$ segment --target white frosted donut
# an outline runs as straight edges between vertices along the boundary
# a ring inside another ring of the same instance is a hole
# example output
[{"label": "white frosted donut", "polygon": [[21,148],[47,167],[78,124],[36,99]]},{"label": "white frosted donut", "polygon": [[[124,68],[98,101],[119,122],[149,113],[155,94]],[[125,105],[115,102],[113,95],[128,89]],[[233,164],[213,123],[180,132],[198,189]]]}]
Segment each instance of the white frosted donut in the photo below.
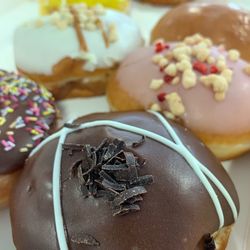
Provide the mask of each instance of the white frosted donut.
[{"label": "white frosted donut", "polygon": [[98,6],[92,7],[87,7],[83,5],[74,5],[74,6],[63,8],[49,16],[43,17],[36,20],[32,20],[22,25],[16,30],[14,38],[14,46],[16,65],[20,73],[25,75],[37,82],[44,85],[52,92],[56,99],[60,99],[101,95],[105,93],[107,81],[117,68],[118,64],[131,52],[144,44],[138,27],[134,21],[128,16],[119,12]]},{"label": "white frosted donut", "polygon": [[[54,15],[42,18],[40,25],[38,20],[33,20],[19,27],[16,31],[14,39],[15,57],[17,67],[26,72],[40,74],[52,74],[53,66],[63,59],[67,57],[74,59],[78,59],[82,57],[81,51],[79,48],[79,43],[73,26],[69,25],[62,29],[58,28],[53,22]],[[94,30],[95,31],[82,30],[82,34],[85,38],[89,51],[89,59],[84,66],[84,70],[89,71],[93,71],[100,68],[109,68],[120,62],[128,53],[142,44],[142,39],[138,27],[132,19],[128,16],[113,10],[106,10],[104,15],[100,16],[105,31],[107,32],[108,25],[115,24],[117,31],[117,40],[107,48],[100,29]]]}]

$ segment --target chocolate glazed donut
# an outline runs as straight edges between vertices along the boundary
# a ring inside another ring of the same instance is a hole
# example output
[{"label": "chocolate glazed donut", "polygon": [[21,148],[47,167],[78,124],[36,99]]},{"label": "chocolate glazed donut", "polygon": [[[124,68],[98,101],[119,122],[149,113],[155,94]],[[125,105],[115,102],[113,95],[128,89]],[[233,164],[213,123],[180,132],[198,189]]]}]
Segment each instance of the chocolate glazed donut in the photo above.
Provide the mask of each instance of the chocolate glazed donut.
[{"label": "chocolate glazed donut", "polygon": [[[201,142],[191,135],[189,131],[175,124],[167,122],[162,116],[155,113],[136,112],[124,113],[95,114],[80,118],[72,124],[66,124],[64,128],[44,141],[31,155],[27,162],[26,167],[13,193],[11,211],[14,241],[17,250],[35,249],[40,250],[56,250],[61,249],[80,250],[84,249],[127,250],[148,250],[185,249],[189,250],[200,249],[215,249],[215,242],[219,250],[225,248],[230,229],[236,218],[239,210],[239,203],[237,194],[233,184],[219,162]],[[213,199],[207,185],[203,185],[200,178],[196,175],[202,167],[198,160],[204,165],[206,170],[216,177],[223,185],[232,202],[231,207],[225,198],[220,185],[211,184],[211,188],[217,194]],[[221,210],[212,202],[216,200],[221,204]]]},{"label": "chocolate glazed donut", "polygon": [[199,33],[204,36],[211,38],[215,44],[221,44],[225,45],[226,49],[236,49],[240,51],[243,59],[250,61],[250,54],[249,50],[250,38],[250,14],[246,11],[233,4],[222,4],[208,1],[210,2],[196,2],[183,4],[171,10],[162,17],[153,30],[151,36],[151,40],[152,42],[159,38],[163,38],[167,41],[181,41],[187,36]]},{"label": "chocolate glazed donut", "polygon": [[45,138],[55,130],[57,117],[57,111],[53,96],[45,88],[41,87],[34,82],[28,79],[15,74],[0,70],[0,207],[5,206],[8,201],[11,189],[19,174],[20,170],[23,166],[31,150],[36,146]]}]

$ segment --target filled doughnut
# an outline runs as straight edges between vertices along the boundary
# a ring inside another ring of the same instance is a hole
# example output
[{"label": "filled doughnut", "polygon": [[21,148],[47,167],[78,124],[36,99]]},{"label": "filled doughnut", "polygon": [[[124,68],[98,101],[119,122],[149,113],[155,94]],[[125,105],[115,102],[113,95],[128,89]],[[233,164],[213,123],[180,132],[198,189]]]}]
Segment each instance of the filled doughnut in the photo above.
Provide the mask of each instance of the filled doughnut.
[{"label": "filled doughnut", "polygon": [[13,193],[11,205],[11,217],[14,242],[17,250],[35,249],[40,250],[80,250],[84,249],[117,250],[139,249],[148,250],[184,249],[191,250],[224,250],[232,227],[238,215],[239,203],[236,191],[232,182],[219,162],[204,145],[186,129],[167,120],[159,113],[134,112],[93,114],[78,119],[72,123],[68,123],[60,130],[46,139],[32,152],[20,179]]},{"label": "filled doughnut", "polygon": [[235,49],[239,50],[243,59],[250,61],[250,52],[249,48],[250,40],[250,13],[233,3],[224,4],[214,1],[205,2],[193,1],[195,2],[183,4],[171,10],[164,15],[156,25],[152,32],[151,37],[152,42],[160,38],[162,38],[168,41],[181,41],[187,36],[199,33],[212,39],[215,44],[223,44],[228,49]]},{"label": "filled doughnut", "polygon": [[44,88],[39,86],[34,82],[15,74],[0,70],[0,207],[6,204],[8,200],[10,191],[18,175],[20,170],[24,165],[25,161],[31,150],[41,142],[53,130],[56,123],[56,109],[52,95]]},{"label": "filled doughnut", "polygon": [[110,9],[106,9],[100,5],[90,8],[83,4],[63,8],[49,16],[42,17],[36,20],[31,21],[19,27],[15,32],[14,45],[16,65],[19,72],[44,85],[53,93],[56,99],[61,99],[73,97],[91,96],[104,94],[107,81],[110,75],[116,70],[117,66],[120,62],[128,53],[142,45],[143,41],[137,25],[129,16]]},{"label": "filled doughnut", "polygon": [[239,51],[234,49],[228,51],[222,46],[217,46],[213,45],[211,40],[197,34],[186,38],[182,41],[177,43],[172,42],[166,43],[162,40],[156,42],[154,46],[140,49],[130,54],[123,62],[115,75],[110,81],[107,92],[109,102],[113,110],[126,110],[151,109],[163,112],[166,116],[179,122],[190,129],[207,144],[210,149],[214,152],[216,156],[223,160],[232,158],[250,150],[250,116],[248,115],[250,103],[250,66],[248,62],[242,59]]}]

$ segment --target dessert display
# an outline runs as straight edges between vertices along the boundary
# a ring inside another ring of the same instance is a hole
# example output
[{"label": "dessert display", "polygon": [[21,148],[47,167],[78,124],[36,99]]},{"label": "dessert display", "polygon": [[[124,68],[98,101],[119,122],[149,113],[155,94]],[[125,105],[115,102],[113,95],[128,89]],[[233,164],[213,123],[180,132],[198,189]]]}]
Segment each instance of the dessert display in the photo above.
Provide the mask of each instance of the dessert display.
[{"label": "dessert display", "polygon": [[220,4],[213,1],[206,2],[194,1],[195,2],[183,4],[167,12],[158,22],[152,32],[151,37],[152,42],[160,38],[162,38],[168,41],[181,41],[187,36],[199,33],[212,39],[215,44],[223,44],[228,49],[236,49],[240,52],[243,59],[250,61],[250,52],[249,48],[250,40],[250,15],[248,11],[231,2],[227,4]]},{"label": "dessert display", "polygon": [[233,158],[249,150],[250,146],[250,118],[249,114],[250,100],[250,64],[241,58],[241,53],[235,49],[227,50],[222,46],[215,46],[211,40],[196,33],[180,42],[171,42],[167,43],[163,40],[159,40],[152,46],[139,49],[130,54],[123,62],[117,72],[108,85],[107,93],[109,102],[112,109],[121,111],[150,109],[161,112],[167,117],[180,123],[191,130],[222,160]]},{"label": "dessert display", "polygon": [[190,0],[142,0],[140,1],[145,2],[153,4],[168,4],[172,5],[184,3],[188,1],[192,1]]},{"label": "dessert display", "polygon": [[60,0],[39,0],[40,4],[40,6],[41,14],[45,14],[45,15],[53,12],[54,11],[59,9],[62,5],[62,4],[66,4],[71,5],[83,3],[88,5],[89,6],[93,6],[98,4],[102,4],[103,6],[121,11],[127,12],[129,8],[130,4],[130,0],[111,0],[113,1],[107,0]]},{"label": "dessert display", "polygon": [[186,129],[166,119],[157,112],[117,112],[93,114],[79,118],[73,122],[66,123],[63,128],[43,141],[31,154],[24,170],[14,190],[11,202],[11,217],[14,242],[17,250],[36,249],[64,250],[99,249],[119,250],[138,249],[150,250],[183,249],[210,249],[225,250],[232,226],[238,217],[239,205],[238,197],[234,185],[220,163],[203,144]]},{"label": "dessert display", "polygon": [[20,73],[29,77],[37,82],[42,84],[48,88],[54,95],[56,99],[61,99],[73,97],[92,96],[104,94],[107,81],[109,77],[116,69],[121,60],[132,51],[142,45],[143,41],[137,25],[129,16],[110,9],[106,9],[99,5],[90,8],[83,4],[63,8],[49,16],[42,17],[27,23],[19,27],[15,33],[14,44],[16,65]]},{"label": "dessert display", "polygon": [[13,185],[31,150],[41,142],[52,130],[56,122],[56,109],[52,95],[44,88],[39,86],[34,82],[15,74],[0,70],[0,207],[6,204],[8,200],[10,191]]}]

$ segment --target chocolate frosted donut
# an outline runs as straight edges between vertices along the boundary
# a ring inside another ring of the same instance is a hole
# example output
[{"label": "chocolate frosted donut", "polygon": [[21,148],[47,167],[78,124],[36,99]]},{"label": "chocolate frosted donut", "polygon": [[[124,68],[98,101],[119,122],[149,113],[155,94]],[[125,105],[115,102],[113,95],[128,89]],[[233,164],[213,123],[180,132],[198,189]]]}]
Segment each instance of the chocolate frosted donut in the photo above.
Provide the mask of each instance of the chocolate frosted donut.
[{"label": "chocolate frosted donut", "polygon": [[31,150],[37,145],[51,132],[51,127],[55,126],[56,112],[52,95],[45,89],[32,81],[14,74],[1,70],[0,71],[0,188],[0,205],[7,197],[9,188],[12,182],[13,176],[17,175],[15,172],[22,168],[27,157]]},{"label": "chocolate frosted donut", "polygon": [[36,249],[64,250],[101,249],[117,250],[140,249],[146,250],[187,249],[216,249],[225,249],[230,231],[239,211],[239,201],[233,184],[221,165],[205,146],[186,129],[165,120],[160,114],[139,112],[123,113],[94,114],[80,118],[71,124],[66,124],[62,129],[45,140],[32,152],[25,169],[13,193],[11,209],[14,242],[17,250]]},{"label": "chocolate frosted donut", "polygon": [[216,3],[215,1],[203,2],[195,1],[197,2],[183,4],[171,10],[163,16],[152,31],[151,40],[152,42],[159,38],[163,38],[167,41],[179,41],[183,39],[187,36],[199,33],[212,39],[215,44],[224,44],[227,49],[236,49],[240,51],[243,59],[250,61],[250,53],[249,49],[250,39],[250,13],[233,3],[224,4]]}]

